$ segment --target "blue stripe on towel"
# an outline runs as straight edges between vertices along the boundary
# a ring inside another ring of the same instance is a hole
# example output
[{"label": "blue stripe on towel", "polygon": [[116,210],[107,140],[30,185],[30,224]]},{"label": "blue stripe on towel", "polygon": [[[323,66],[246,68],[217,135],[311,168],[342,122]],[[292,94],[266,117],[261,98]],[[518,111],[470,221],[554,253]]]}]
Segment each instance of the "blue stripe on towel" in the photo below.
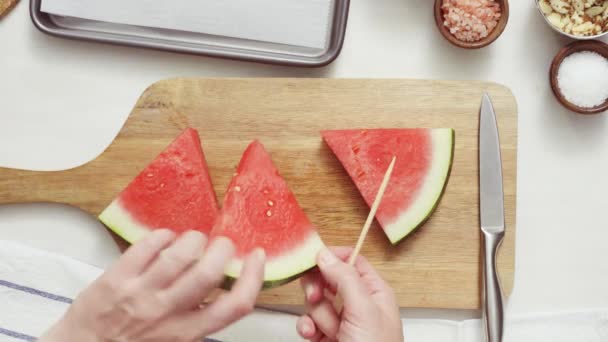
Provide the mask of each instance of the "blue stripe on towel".
[{"label": "blue stripe on towel", "polygon": [[2,286],[34,295],[59,302],[70,304],[72,303],[72,299],[43,291],[29,287],[20,285],[3,280],[0,279],[0,286]]},{"label": "blue stripe on towel", "polygon": [[11,337],[17,339],[34,342],[36,339],[35,337],[16,332],[10,330],[4,329],[0,327],[0,335],[3,335]]},{"label": "blue stripe on towel", "polygon": [[[43,291],[29,287],[17,284],[0,279],[0,286],[12,289],[23,292],[33,295],[42,297],[51,300],[67,304],[71,304],[73,301],[72,299],[62,296]],[[26,341],[36,341],[36,338],[28,335],[6,329],[0,328],[0,334],[3,335]],[[204,342],[222,342],[217,340],[211,339],[204,339]]]}]

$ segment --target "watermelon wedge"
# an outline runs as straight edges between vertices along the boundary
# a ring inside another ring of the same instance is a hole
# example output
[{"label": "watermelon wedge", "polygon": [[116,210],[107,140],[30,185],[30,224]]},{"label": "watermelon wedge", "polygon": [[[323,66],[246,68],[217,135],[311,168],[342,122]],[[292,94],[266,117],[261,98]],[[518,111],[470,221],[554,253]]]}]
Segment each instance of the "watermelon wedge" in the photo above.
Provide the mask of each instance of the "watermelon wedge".
[{"label": "watermelon wedge", "polygon": [[208,234],[211,230],[219,211],[217,200],[211,181],[198,133],[193,128],[188,128],[179,136],[134,179],[101,214],[99,218],[104,224],[128,242],[133,243],[143,237],[147,232],[160,228],[167,228],[179,233],[189,230],[197,230]]},{"label": "watermelon wedge", "polygon": [[264,248],[266,255],[266,262],[264,280],[264,287],[269,288],[289,282],[316,265],[316,256],[323,246],[322,240],[302,209],[285,181],[280,175],[271,158],[259,141],[254,141],[246,149],[226,192],[221,212],[211,233],[211,237],[226,236],[235,243],[236,257],[231,261],[226,270],[228,281],[227,286],[238,277],[245,257],[256,248]]},{"label": "watermelon wedge", "polygon": [[392,176],[376,215],[377,219],[391,243],[396,244],[421,225],[429,218],[438,204],[448,180],[453,159],[454,147],[454,131],[450,129],[359,129],[355,130],[331,130],[322,132],[322,137],[340,161],[354,182],[367,204],[372,205],[386,170],[394,155],[397,159]]}]

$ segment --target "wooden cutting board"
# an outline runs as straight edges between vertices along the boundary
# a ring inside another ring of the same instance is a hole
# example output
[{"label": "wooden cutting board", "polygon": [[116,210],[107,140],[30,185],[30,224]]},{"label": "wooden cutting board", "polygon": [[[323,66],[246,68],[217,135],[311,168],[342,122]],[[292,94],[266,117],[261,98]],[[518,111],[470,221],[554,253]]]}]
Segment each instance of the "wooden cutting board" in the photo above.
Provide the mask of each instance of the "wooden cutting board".
[{"label": "wooden cutting board", "polygon": [[[391,246],[377,225],[373,226],[362,253],[375,265],[394,288],[400,305],[406,307],[478,309],[480,302],[480,246],[478,214],[478,163],[477,150],[479,105],[483,90],[491,95],[498,116],[503,159],[507,234],[501,249],[498,264],[506,294],[511,292],[514,270],[517,122],[516,100],[507,88],[491,83],[406,80],[312,79],[172,79],[159,82],[148,88],[140,98],[123,128],[107,150],[88,164],[69,170],[54,172],[35,172],[0,168],[0,203],[52,202],[69,203],[97,216],[136,175],[188,125],[199,130],[218,197],[221,199],[244,149],[252,139],[261,139],[312,221],[318,226],[322,237],[328,245],[354,245],[369,210],[340,164],[322,141],[318,132],[323,129],[398,127],[452,127],[456,133],[455,160],[446,192],[436,212],[424,226],[396,247]],[[260,297],[260,304],[302,304],[302,294],[295,282],[283,287],[265,292]]]}]

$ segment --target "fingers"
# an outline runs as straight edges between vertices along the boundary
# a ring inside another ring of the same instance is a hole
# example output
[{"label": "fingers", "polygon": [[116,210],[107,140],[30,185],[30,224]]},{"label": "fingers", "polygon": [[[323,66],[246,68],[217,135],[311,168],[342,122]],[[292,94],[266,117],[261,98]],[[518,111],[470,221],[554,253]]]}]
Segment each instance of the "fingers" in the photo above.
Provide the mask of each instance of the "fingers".
[{"label": "fingers", "polygon": [[107,277],[123,281],[128,277],[139,276],[157,256],[164,249],[175,239],[175,233],[166,229],[158,229],[148,234],[141,240],[129,248],[124,254],[106,273]]},{"label": "fingers", "polygon": [[312,320],[308,315],[303,315],[305,316],[300,316],[296,324],[296,329],[298,333],[302,338],[310,340],[315,335],[316,331],[315,323]]},{"label": "fingers", "polygon": [[[359,254],[355,260],[355,268],[362,274],[360,275],[369,274],[381,278],[380,276],[366,258]],[[342,260],[347,260],[350,256],[353,251],[353,248],[347,247],[332,247],[331,251]]]},{"label": "fingers", "polygon": [[[305,292],[305,299],[308,315],[302,316],[299,328],[305,329],[310,326],[308,323],[312,324],[314,329],[308,330],[318,330],[324,335],[335,338],[339,328],[340,321],[339,316],[333,305],[333,300],[324,294],[324,285],[320,272],[312,272],[302,277],[301,284]],[[312,339],[312,337],[301,335],[305,338]]]},{"label": "fingers", "polygon": [[171,246],[161,252],[157,258],[142,275],[140,280],[143,288],[164,288],[170,284],[181,274],[200,258],[203,252],[204,245],[206,241],[206,237],[200,231],[188,231],[180,236]]},{"label": "fingers", "polygon": [[256,300],[258,294],[261,289],[263,281],[265,256],[263,250],[255,250],[246,260],[240,276],[232,290],[220,297],[214,302],[202,309],[185,313],[170,319],[158,326],[148,333],[152,336],[158,331],[178,331],[182,340],[196,341],[203,337],[218,331],[241,318],[253,310]]},{"label": "fingers", "polygon": [[344,307],[351,309],[356,312],[366,312],[370,305],[369,294],[362,281],[359,273],[352,267],[341,260],[329,250],[325,248],[319,254],[317,260],[320,271],[328,285],[337,289],[337,293],[343,297],[344,301]]},{"label": "fingers", "polygon": [[327,336],[335,338],[339,329],[340,320],[336,311],[333,305],[333,296],[329,296],[324,292],[325,286],[322,276],[318,271],[307,273],[301,280],[301,285],[305,293],[305,301],[307,305],[307,315],[300,317],[297,324],[297,329],[300,335],[304,338],[314,342],[320,341]]},{"label": "fingers", "polygon": [[[373,294],[380,291],[384,292],[388,291],[392,293],[392,289],[369,262],[365,257],[358,255],[354,265],[364,282],[367,286],[369,291]],[[345,261],[349,258],[354,249],[350,247],[332,247],[330,250],[340,259]]]},{"label": "fingers", "polygon": [[313,304],[318,302],[323,299],[324,283],[320,273],[317,271],[313,271],[306,274],[301,278],[300,283],[303,290],[305,294],[305,299],[307,303]]},{"label": "fingers", "polygon": [[218,287],[224,278],[224,268],[234,254],[234,247],[231,241],[224,237],[219,237],[212,242],[201,259],[190,267],[184,274],[162,293],[166,300],[174,306],[176,310],[191,308],[194,304],[202,302],[214,288]]},{"label": "fingers", "polygon": [[296,329],[299,335],[303,338],[308,340],[312,342],[319,342],[324,336],[320,330],[316,328],[314,321],[308,315],[304,315],[299,318],[296,325]]},{"label": "fingers", "polygon": [[219,298],[208,306],[202,312],[198,317],[194,317],[192,324],[204,322],[205,330],[201,337],[216,332],[233,323],[253,311],[257,297],[263,285],[265,255],[263,249],[256,249],[246,260],[239,278],[229,293]]},{"label": "fingers", "polygon": [[355,249],[351,247],[335,246],[333,247],[329,247],[329,250],[335,254],[339,259],[345,262],[346,262],[354,250]]},{"label": "fingers", "polygon": [[[362,282],[375,303],[378,304],[381,309],[393,315],[395,311],[398,311],[398,307],[393,290],[370,263],[367,259],[360,255],[356,257],[355,267],[360,275]],[[332,247],[331,251],[335,253],[340,259],[347,260],[354,249],[347,247]]]},{"label": "fingers", "polygon": [[320,330],[324,335],[330,338],[335,339],[338,333],[340,325],[340,320],[339,316],[334,307],[333,303],[328,300],[325,300],[313,305],[308,308],[308,315],[316,325],[316,329]]},{"label": "fingers", "polygon": [[[369,262],[366,258],[359,254],[355,260],[355,268],[361,273],[361,275],[369,273],[374,275],[380,278],[379,274],[375,270],[374,268]],[[339,259],[346,262],[354,250],[352,247],[331,247],[330,249]]]}]

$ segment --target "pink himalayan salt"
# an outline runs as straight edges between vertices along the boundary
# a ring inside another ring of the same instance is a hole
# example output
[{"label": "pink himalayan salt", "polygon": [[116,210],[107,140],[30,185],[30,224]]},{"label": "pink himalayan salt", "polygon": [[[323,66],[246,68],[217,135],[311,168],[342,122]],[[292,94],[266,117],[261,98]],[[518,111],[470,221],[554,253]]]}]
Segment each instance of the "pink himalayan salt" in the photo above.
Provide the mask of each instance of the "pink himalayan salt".
[{"label": "pink himalayan salt", "polygon": [[498,24],[501,14],[501,9],[499,4],[494,0],[443,0],[442,8],[444,15],[444,24],[457,39],[467,42],[473,42],[478,41],[488,36]]}]

